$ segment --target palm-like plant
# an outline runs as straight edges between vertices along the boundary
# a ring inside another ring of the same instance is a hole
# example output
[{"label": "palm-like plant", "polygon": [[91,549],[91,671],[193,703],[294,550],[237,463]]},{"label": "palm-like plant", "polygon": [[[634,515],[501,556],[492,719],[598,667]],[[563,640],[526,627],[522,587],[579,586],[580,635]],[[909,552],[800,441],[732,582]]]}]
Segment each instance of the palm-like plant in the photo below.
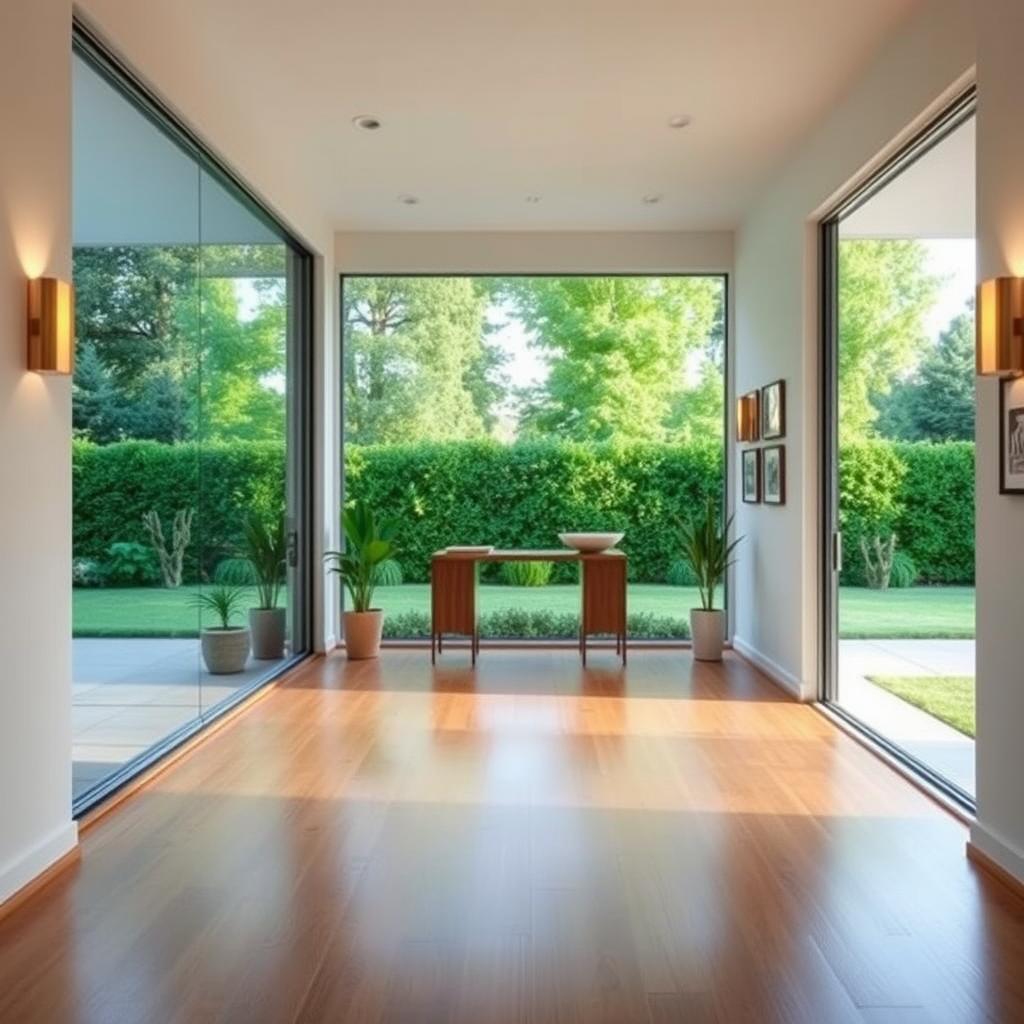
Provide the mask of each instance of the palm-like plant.
[{"label": "palm-like plant", "polygon": [[682,522],[682,550],[684,559],[688,562],[696,577],[702,609],[706,611],[714,610],[715,591],[733,562],[732,553],[743,538],[736,538],[730,542],[728,536],[733,520],[732,515],[723,524],[713,501],[709,496],[702,518]]},{"label": "palm-like plant", "polygon": [[276,609],[280,593],[284,582],[287,550],[283,515],[278,515],[272,524],[254,514],[249,516],[244,529],[246,556],[254,575],[258,601],[257,608],[261,610]]},{"label": "palm-like plant", "polygon": [[222,582],[217,583],[195,595],[191,602],[192,606],[204,611],[212,612],[220,624],[217,629],[227,630],[233,628],[230,620],[243,610],[246,596],[246,587],[232,583]]},{"label": "palm-like plant", "polygon": [[388,571],[386,564],[394,553],[393,539],[397,531],[397,521],[377,517],[365,501],[359,500],[343,511],[342,522],[346,545],[343,551],[327,552],[324,557],[329,564],[329,571],[339,575],[352,600],[352,610],[356,612],[370,611],[374,590]]}]

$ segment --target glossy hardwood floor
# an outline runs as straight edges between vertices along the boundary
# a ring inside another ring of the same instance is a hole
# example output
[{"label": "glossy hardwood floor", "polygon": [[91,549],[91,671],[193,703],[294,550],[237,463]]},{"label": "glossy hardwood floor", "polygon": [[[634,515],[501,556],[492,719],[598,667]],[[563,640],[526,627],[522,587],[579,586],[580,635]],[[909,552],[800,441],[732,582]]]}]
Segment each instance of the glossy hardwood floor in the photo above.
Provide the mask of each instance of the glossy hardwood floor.
[{"label": "glossy hardwood floor", "polygon": [[575,651],[485,651],[474,673],[465,652],[451,652],[431,671],[428,651],[389,651],[380,661],[348,664],[340,656],[314,662],[87,832],[80,863],[0,922],[0,1021],[7,1022],[506,1022],[954,1022],[1024,1020],[1024,904],[964,859],[965,829],[812,709],[792,703],[741,660],[730,655],[722,666],[696,666],[684,652],[636,652],[624,671],[612,652],[595,652],[585,672]]}]

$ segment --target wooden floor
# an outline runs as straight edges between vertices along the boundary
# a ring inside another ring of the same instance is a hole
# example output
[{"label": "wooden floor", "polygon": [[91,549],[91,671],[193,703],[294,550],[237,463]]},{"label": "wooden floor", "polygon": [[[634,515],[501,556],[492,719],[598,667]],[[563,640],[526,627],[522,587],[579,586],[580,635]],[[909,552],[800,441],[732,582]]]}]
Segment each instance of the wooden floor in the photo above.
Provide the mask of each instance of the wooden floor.
[{"label": "wooden floor", "polygon": [[730,655],[722,666],[695,666],[685,652],[637,651],[623,671],[611,652],[596,653],[584,672],[574,651],[485,651],[474,673],[465,652],[449,652],[432,672],[427,651],[390,651],[378,662],[316,661],[87,832],[80,863],[0,922],[0,1022],[417,1021],[741,1022],[1024,1021],[1024,904],[964,859],[965,829],[812,709],[792,703],[741,660]]}]

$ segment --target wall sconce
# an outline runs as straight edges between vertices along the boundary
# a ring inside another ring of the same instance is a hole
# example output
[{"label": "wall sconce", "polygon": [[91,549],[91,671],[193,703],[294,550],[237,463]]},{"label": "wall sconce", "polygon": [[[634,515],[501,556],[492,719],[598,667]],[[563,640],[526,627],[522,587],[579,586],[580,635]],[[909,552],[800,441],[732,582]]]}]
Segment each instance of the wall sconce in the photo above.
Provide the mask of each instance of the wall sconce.
[{"label": "wall sconce", "polygon": [[737,398],[736,417],[736,433],[738,442],[758,441],[760,432],[759,395],[758,391],[754,391]]},{"label": "wall sconce", "polygon": [[74,361],[74,292],[70,283],[54,278],[35,278],[28,282],[28,370],[46,374],[72,374]]},{"label": "wall sconce", "polygon": [[976,303],[976,371],[978,375],[995,376],[1016,376],[1024,373],[1024,278],[1000,277],[987,280],[978,285]]}]

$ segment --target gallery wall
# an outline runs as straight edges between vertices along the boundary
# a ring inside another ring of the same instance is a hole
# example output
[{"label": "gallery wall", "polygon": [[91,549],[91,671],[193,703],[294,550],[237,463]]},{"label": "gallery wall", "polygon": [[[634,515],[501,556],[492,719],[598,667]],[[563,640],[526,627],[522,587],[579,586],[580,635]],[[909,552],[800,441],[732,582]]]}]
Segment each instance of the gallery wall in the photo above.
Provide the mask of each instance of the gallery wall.
[{"label": "gallery wall", "polygon": [[787,384],[787,494],[785,506],[737,505],[736,533],[745,536],[736,570],[734,644],[786,688],[806,700],[818,696],[819,567],[818,562],[818,461],[819,457],[818,350],[820,335],[818,300],[818,221],[831,203],[865,177],[938,108],[969,81],[974,60],[974,31],[971,5],[963,0],[926,0],[898,34],[892,37],[843,99],[794,154],[771,188],[767,189],[737,231],[735,253],[735,388],[738,395],[781,377]]}]

